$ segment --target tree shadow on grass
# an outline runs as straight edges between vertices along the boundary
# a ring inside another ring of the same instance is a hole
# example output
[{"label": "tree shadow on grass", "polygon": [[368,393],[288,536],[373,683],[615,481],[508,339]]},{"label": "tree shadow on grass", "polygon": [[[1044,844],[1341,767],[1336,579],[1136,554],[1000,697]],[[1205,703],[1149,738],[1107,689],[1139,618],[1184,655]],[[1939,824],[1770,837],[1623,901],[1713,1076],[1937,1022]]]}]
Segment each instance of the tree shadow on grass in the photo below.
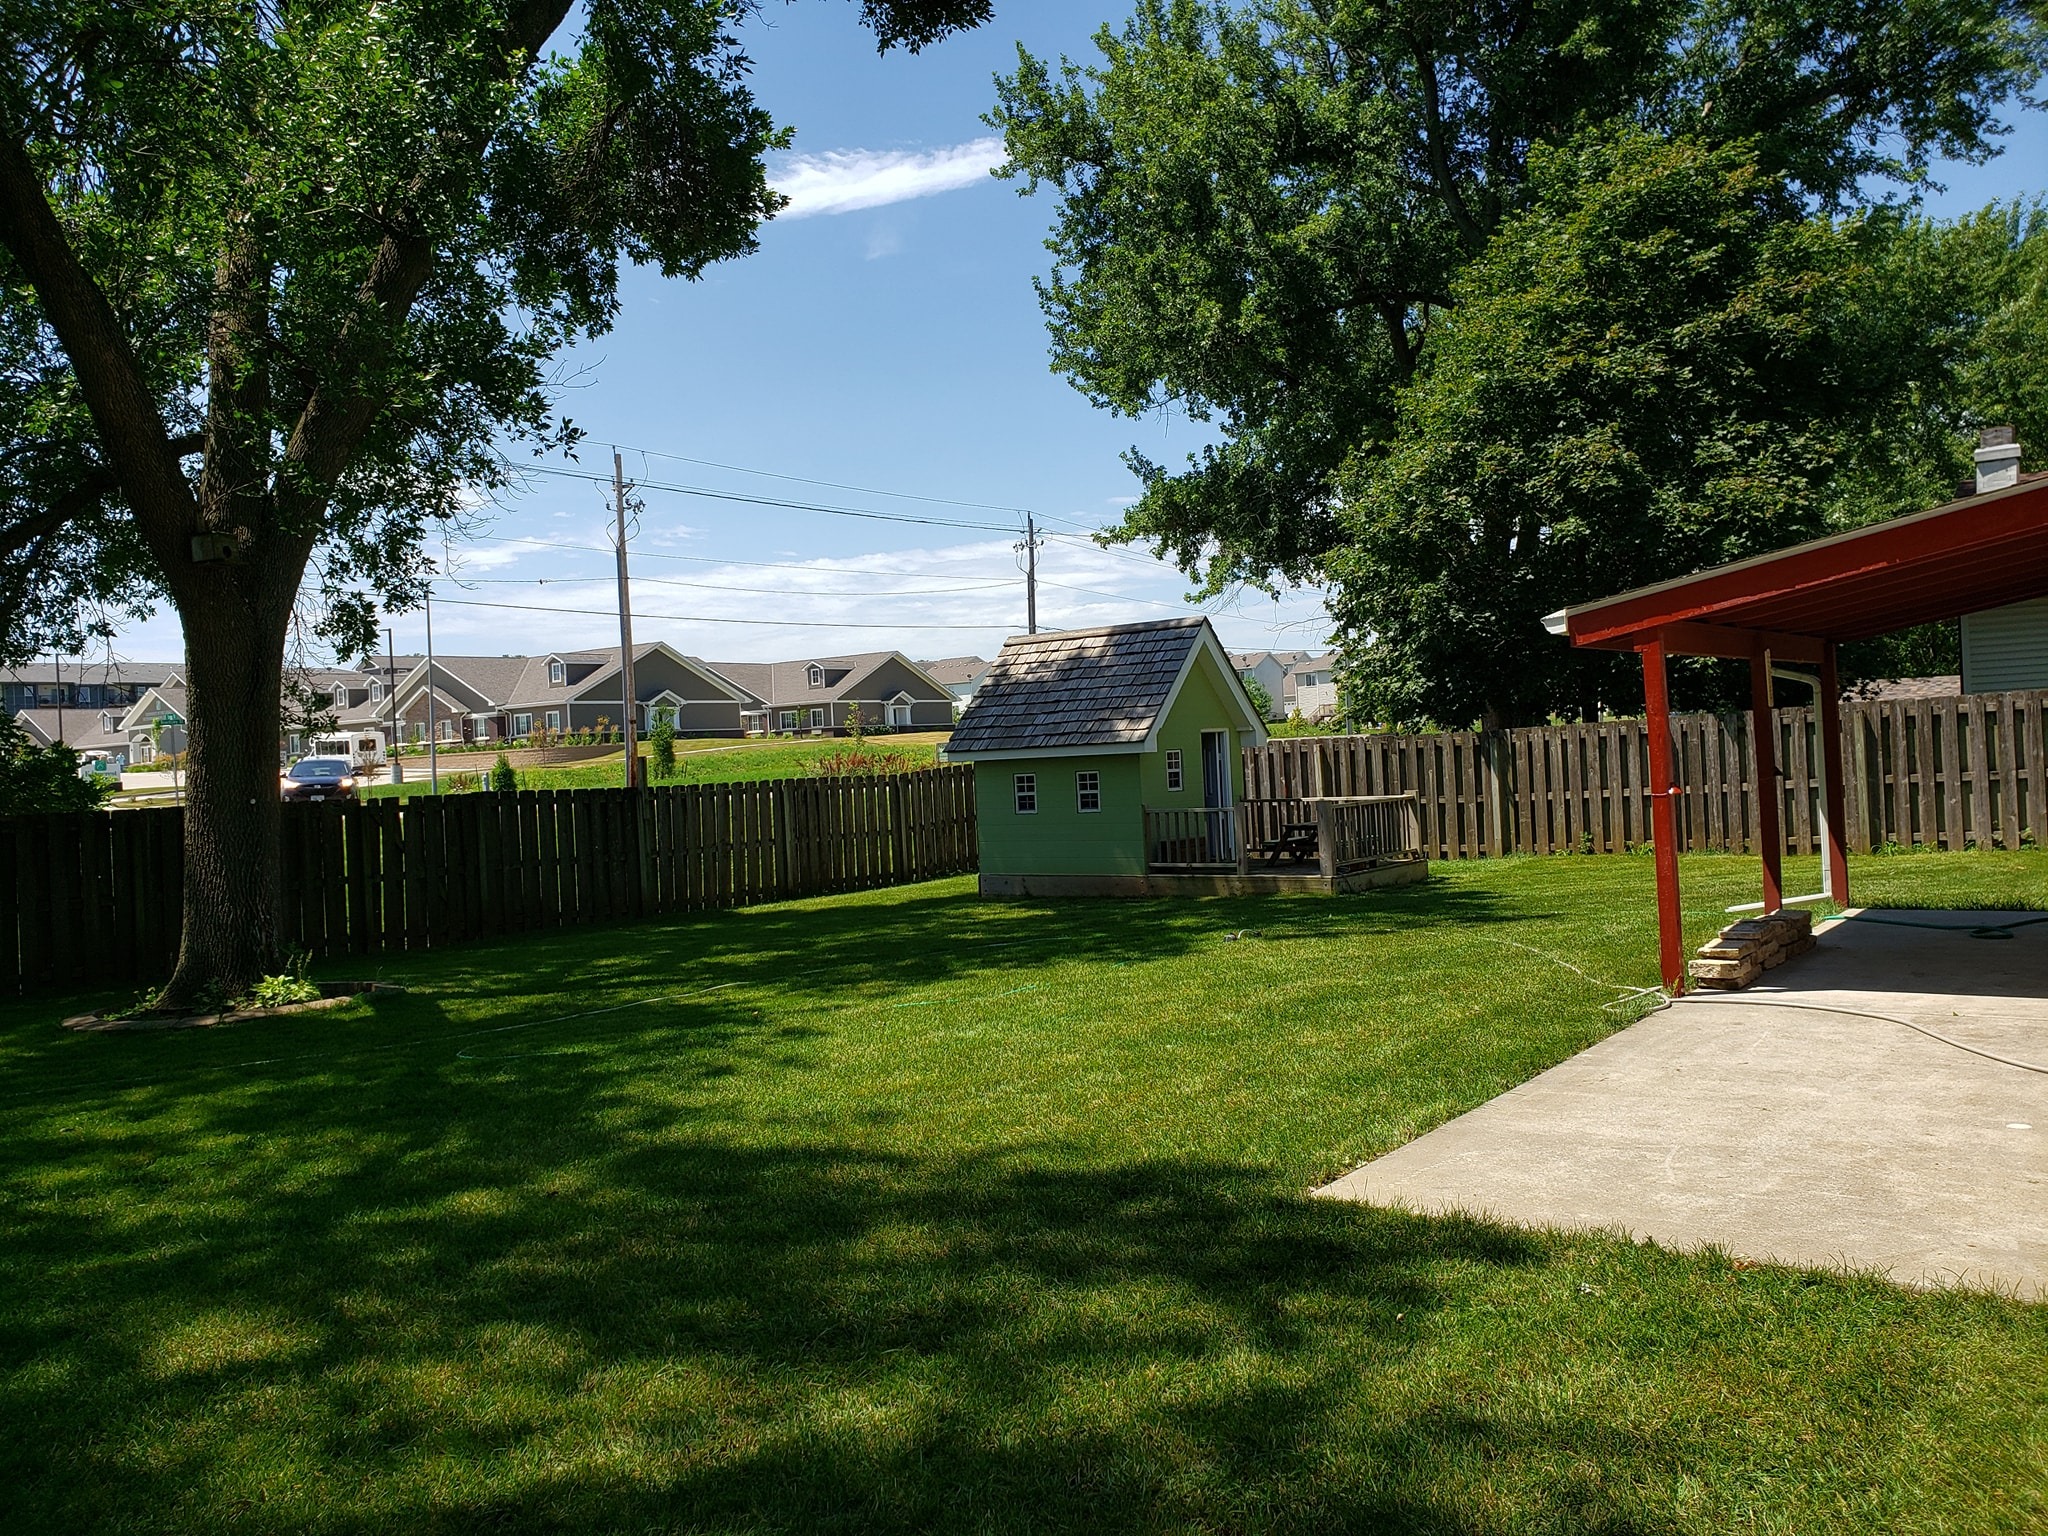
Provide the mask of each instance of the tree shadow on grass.
[{"label": "tree shadow on grass", "polygon": [[25,1196],[0,1206],[0,1410],[17,1430],[0,1468],[31,1528],[209,1529],[233,1523],[317,1531],[1158,1528],[1480,1530],[1475,1489],[1513,1468],[1535,1528],[1597,1528],[1616,1513],[1543,1472],[1570,1422],[1537,1436],[1481,1410],[1397,1397],[1403,1358],[1464,1286],[1552,1261],[1544,1242],[1480,1224],[1307,1202],[1258,1167],[1212,1159],[1096,1162],[1058,1143],[962,1153],[810,1137],[713,1106],[696,1089],[781,1049],[778,1026],[706,1002],[696,1027],[473,1063],[361,1057],[231,1087],[169,1086],[81,1130],[61,1111],[19,1118],[0,1165]]}]

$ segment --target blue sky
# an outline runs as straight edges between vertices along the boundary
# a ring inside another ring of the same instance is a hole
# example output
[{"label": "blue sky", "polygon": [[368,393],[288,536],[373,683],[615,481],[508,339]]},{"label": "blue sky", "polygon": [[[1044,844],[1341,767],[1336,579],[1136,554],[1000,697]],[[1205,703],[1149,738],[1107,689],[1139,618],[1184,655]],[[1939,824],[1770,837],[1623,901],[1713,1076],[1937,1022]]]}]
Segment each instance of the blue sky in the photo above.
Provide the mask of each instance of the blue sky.
[{"label": "blue sky", "polygon": [[[1132,422],[1095,409],[1047,366],[1045,332],[1030,280],[1044,271],[1051,205],[985,175],[999,153],[981,119],[1020,39],[1037,54],[1085,56],[1095,27],[1128,12],[1124,0],[999,0],[994,24],[919,54],[878,58],[850,3],[774,5],[747,32],[759,97],[797,139],[773,173],[796,202],[762,232],[760,253],[689,283],[629,272],[618,328],[564,360],[564,409],[592,434],[579,467],[609,474],[609,443],[622,444],[629,479],[992,526],[968,528],[864,520],[649,489],[634,546],[636,634],[715,659],[766,659],[896,647],[916,657],[993,653],[1025,616],[1014,510],[1028,507],[1047,518],[1039,612],[1042,627],[1070,627],[1187,613],[1185,580],[1132,549],[1097,550],[1078,531],[1112,522],[1134,487],[1118,455],[1133,444],[1170,463],[1203,442],[1201,427],[1173,417]],[[490,654],[616,643],[610,552],[533,546],[605,544],[608,491],[573,479],[539,478],[530,493],[488,516],[490,535],[451,550],[451,579],[436,587],[436,649]],[[2033,111],[1992,166],[1948,168],[1949,193],[1929,205],[1949,214],[2048,184],[2048,119]],[[1275,600],[1253,592],[1207,608],[1233,648],[1318,648],[1326,632],[1315,593]],[[163,614],[117,642],[124,656],[176,656],[183,649],[174,618]],[[421,647],[422,616],[394,618],[400,649]],[[853,486],[983,505],[915,501],[842,488]]]}]

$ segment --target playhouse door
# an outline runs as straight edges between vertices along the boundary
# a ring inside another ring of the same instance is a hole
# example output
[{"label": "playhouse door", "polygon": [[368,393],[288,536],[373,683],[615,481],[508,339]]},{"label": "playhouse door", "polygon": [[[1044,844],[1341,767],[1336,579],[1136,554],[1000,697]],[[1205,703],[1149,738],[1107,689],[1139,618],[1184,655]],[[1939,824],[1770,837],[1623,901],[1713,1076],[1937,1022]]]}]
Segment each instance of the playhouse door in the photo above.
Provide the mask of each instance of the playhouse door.
[{"label": "playhouse door", "polygon": [[1206,817],[1209,858],[1214,862],[1234,861],[1236,854],[1233,833],[1230,737],[1226,731],[1204,731],[1202,735],[1202,763],[1204,803],[1209,813]]}]

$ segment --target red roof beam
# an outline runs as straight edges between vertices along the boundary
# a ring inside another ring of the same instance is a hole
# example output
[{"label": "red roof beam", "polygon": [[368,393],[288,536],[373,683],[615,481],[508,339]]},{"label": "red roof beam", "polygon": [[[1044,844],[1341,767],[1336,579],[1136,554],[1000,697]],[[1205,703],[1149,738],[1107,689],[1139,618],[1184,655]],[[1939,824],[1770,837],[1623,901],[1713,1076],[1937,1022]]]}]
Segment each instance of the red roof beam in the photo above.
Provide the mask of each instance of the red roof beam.
[{"label": "red roof beam", "polygon": [[[1654,631],[1677,623],[1700,622],[1730,628],[1775,628],[1770,619],[1797,624],[1798,632],[1830,639],[1859,637],[2041,595],[2048,583],[2048,482],[2023,482],[2017,486],[1655,585],[1552,615],[1545,623],[1577,644],[1631,650]],[[1830,616],[1826,629],[1807,616],[1824,608]]]}]

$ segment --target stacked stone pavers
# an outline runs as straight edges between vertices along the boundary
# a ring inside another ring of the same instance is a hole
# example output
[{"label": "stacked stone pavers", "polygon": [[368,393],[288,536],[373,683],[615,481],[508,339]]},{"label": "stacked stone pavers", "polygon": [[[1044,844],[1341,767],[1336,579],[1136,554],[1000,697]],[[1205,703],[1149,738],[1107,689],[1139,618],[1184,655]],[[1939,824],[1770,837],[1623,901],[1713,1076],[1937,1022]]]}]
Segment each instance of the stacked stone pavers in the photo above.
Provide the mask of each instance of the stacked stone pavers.
[{"label": "stacked stone pavers", "polygon": [[1765,971],[1814,948],[1810,913],[1803,910],[1781,910],[1776,913],[1740,921],[1724,929],[1716,938],[1701,946],[1690,965],[1690,976],[1699,987],[1716,990],[1733,990],[1748,986]]}]

